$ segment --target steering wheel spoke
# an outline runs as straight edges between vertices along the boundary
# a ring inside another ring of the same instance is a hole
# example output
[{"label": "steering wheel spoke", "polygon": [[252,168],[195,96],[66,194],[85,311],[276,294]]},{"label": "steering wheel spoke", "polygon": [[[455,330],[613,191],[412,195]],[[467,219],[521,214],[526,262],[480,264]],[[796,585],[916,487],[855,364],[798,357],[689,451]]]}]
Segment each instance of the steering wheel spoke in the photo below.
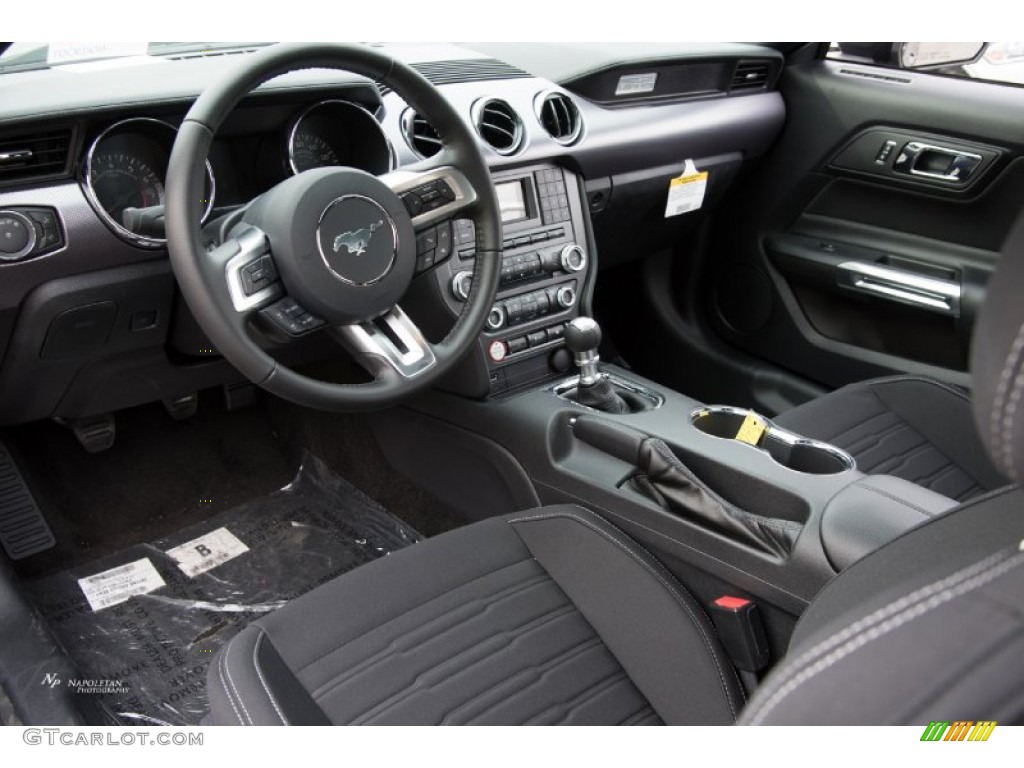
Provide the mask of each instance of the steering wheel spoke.
[{"label": "steering wheel spoke", "polygon": [[247,226],[210,253],[211,260],[224,263],[224,275],[232,305],[237,313],[246,316],[267,306],[284,297],[285,291],[272,256],[266,235],[256,227]]},{"label": "steering wheel spoke", "polygon": [[401,198],[409,212],[414,229],[419,233],[442,221],[454,218],[461,212],[477,203],[478,195],[466,176],[455,166],[446,164],[425,166],[420,165],[389,172],[377,177]]},{"label": "steering wheel spoke", "polygon": [[355,356],[356,360],[374,376],[381,377],[396,374],[403,379],[413,379],[429,371],[437,362],[433,348],[413,321],[399,306],[395,306],[389,312],[371,321],[335,327],[342,344]]}]

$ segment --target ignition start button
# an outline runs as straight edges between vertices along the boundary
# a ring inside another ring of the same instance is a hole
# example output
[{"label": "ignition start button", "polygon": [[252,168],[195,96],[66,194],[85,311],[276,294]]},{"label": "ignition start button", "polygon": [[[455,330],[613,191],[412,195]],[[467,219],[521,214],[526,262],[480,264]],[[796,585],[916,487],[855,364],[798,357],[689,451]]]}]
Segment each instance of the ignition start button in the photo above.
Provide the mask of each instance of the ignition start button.
[{"label": "ignition start button", "polygon": [[506,344],[503,341],[495,340],[489,346],[488,350],[491,360],[495,362],[500,362],[506,358],[508,352]]}]

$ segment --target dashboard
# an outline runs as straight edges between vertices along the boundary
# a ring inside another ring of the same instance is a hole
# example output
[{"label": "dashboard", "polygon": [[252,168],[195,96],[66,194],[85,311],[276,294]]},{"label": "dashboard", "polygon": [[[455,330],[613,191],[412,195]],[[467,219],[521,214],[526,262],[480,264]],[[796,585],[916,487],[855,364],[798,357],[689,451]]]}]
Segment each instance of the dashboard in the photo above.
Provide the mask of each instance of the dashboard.
[{"label": "dashboard", "polygon": [[[743,166],[770,147],[786,115],[774,86],[782,58],[772,49],[755,46],[604,46],[600,49],[538,45],[433,45],[388,47],[436,85],[475,130],[496,182],[506,234],[501,290],[477,349],[447,386],[472,397],[495,397],[566,370],[557,329],[578,312],[586,312],[600,267],[641,256],[695,228],[700,216],[664,218],[667,183],[691,161],[711,174],[705,207],[713,207]],[[236,56],[198,57],[109,72],[49,70],[0,77],[0,425],[51,417],[80,418],[239,380],[239,376],[203,336],[180,297],[168,262],[163,226],[164,181],[177,127],[203,86],[247,53]],[[219,130],[208,157],[206,186],[195,203],[214,239],[216,223],[289,176],[322,166],[349,166],[377,175],[430,157],[441,148],[437,132],[396,93],[348,72],[308,69],[271,80],[244,99]],[[442,337],[459,312],[473,275],[472,226],[459,220],[420,235],[413,295],[402,301],[430,338]],[[285,353],[316,360],[326,349],[313,343]]]}]

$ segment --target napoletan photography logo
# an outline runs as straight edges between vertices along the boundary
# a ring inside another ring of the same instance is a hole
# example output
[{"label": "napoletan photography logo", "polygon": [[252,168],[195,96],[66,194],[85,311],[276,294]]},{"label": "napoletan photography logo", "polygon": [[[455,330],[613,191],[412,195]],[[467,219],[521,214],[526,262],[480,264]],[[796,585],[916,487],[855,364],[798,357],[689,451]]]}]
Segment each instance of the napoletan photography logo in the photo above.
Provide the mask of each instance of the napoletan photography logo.
[{"label": "napoletan photography logo", "polygon": [[997,725],[997,721],[931,721],[920,738],[921,741],[987,741]]},{"label": "napoletan photography logo", "polygon": [[128,686],[121,679],[105,679],[63,678],[56,673],[45,673],[40,684],[53,689],[61,687],[66,687],[75,693],[84,694],[96,694],[100,695],[125,694],[129,691]]}]

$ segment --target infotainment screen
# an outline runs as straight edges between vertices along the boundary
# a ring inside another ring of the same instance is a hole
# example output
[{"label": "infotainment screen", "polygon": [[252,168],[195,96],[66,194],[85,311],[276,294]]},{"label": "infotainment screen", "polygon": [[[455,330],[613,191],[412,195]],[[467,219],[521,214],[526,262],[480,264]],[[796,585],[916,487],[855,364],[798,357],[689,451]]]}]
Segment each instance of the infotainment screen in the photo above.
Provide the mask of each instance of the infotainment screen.
[{"label": "infotainment screen", "polygon": [[495,186],[503,223],[511,223],[529,218],[522,180],[497,183]]}]

